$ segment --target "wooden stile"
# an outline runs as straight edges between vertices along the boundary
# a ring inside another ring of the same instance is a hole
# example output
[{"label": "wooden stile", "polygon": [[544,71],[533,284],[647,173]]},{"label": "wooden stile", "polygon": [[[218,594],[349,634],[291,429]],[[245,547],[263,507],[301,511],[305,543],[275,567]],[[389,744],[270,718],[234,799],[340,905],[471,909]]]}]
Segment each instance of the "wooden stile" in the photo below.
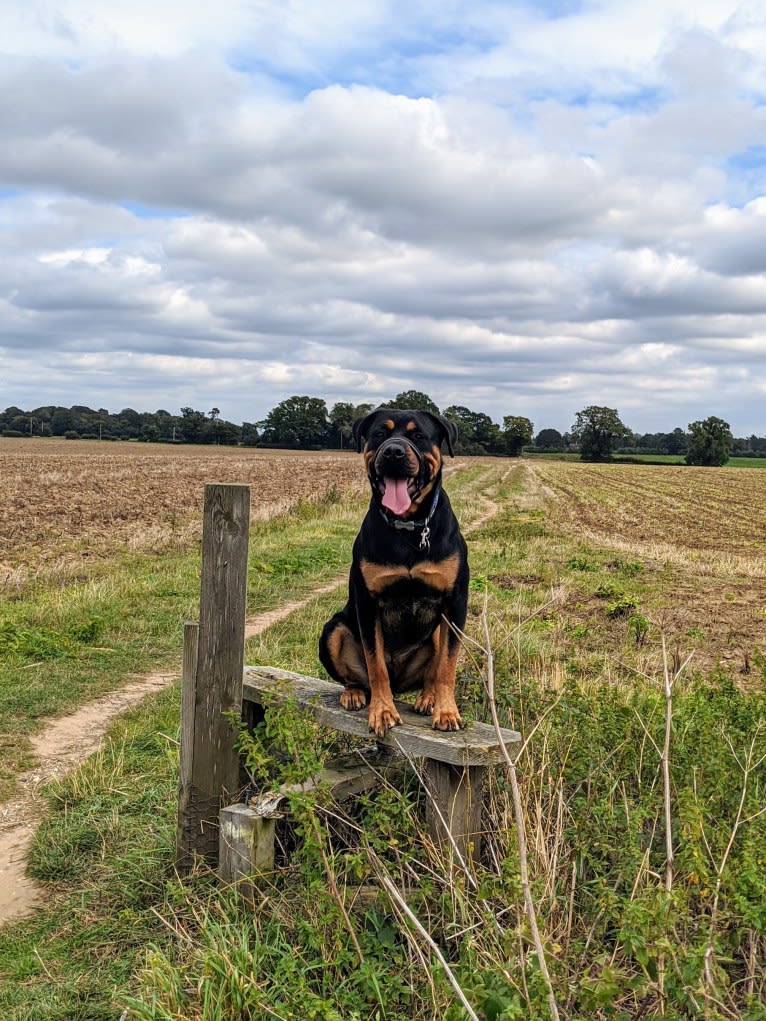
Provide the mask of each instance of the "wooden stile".
[{"label": "wooden stile", "polygon": [[[273,867],[274,814],[267,794],[249,806],[228,804],[240,788],[240,761],[236,746],[240,720],[252,726],[285,700],[297,703],[322,725],[369,741],[366,711],[350,712],[339,706],[340,685],[272,667],[244,666],[244,648],[250,492],[247,486],[211,484],[205,487],[199,624],[187,623],[184,629],[179,794],[176,863],[180,873],[190,871],[198,857],[213,867],[220,861],[220,877],[227,882],[240,882],[251,872]],[[488,768],[503,762],[507,751],[515,757],[522,742],[518,733],[475,722],[458,732],[435,732],[430,718],[416,714],[409,703],[395,702],[403,723],[375,741],[378,748],[413,764],[428,791],[426,822],[433,841],[456,852],[465,864],[479,856],[482,788]],[[325,768],[310,783],[322,785],[340,800],[376,783],[377,771],[358,762]],[[277,794],[282,799],[290,789]]]},{"label": "wooden stile", "polygon": [[[499,735],[491,724],[472,723],[458,733],[433,730],[431,718],[416,713],[410,704],[396,700],[395,704],[402,720],[401,725],[394,727],[378,742],[379,746],[410,760],[415,760],[428,793],[426,824],[433,840],[446,848],[452,847],[465,862],[478,858],[481,845],[481,819],[482,791],[488,767],[504,762],[503,745],[513,757],[521,746],[520,733],[502,728]],[[260,705],[278,705],[280,701],[292,701],[311,713],[320,724],[342,732],[369,739],[366,711],[350,712],[341,707],[339,701],[341,685],[273,667],[246,666],[244,672],[243,694],[245,701]]]}]

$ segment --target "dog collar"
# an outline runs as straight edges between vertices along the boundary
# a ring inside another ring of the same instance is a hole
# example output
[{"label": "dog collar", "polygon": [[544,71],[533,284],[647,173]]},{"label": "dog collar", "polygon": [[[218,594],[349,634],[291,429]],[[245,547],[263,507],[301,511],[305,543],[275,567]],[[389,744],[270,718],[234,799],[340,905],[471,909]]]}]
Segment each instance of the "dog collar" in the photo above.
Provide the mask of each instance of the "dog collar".
[{"label": "dog collar", "polygon": [[436,491],[430,510],[426,518],[422,520],[404,520],[397,518],[392,518],[388,512],[382,507],[378,508],[385,522],[391,527],[400,531],[414,531],[418,528],[422,529],[419,545],[419,549],[423,549],[430,552],[430,523],[439,502],[440,492],[440,486]]}]

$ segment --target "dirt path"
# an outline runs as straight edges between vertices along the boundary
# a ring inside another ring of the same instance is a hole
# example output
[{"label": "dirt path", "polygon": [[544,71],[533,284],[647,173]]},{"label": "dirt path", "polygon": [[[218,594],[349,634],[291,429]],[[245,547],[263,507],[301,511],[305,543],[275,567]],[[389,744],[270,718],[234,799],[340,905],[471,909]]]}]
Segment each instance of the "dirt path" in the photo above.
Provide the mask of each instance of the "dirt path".
[{"label": "dirt path", "polygon": [[[116,716],[137,704],[148,695],[162,689],[177,677],[178,673],[156,673],[144,677],[82,707],[70,715],[55,720],[41,733],[31,739],[34,752],[39,761],[37,766],[19,777],[19,794],[0,806],[0,924],[29,915],[42,901],[45,892],[25,871],[29,848],[47,807],[39,791],[43,785],[75,768],[99,748],[108,728]],[[346,583],[348,574],[343,574],[299,600],[292,601],[248,619],[245,629],[245,639],[254,637],[305,606],[316,597],[333,591]],[[498,504],[484,491],[477,494],[483,505],[481,512],[463,529],[467,534],[478,528],[498,512]],[[510,467],[500,479],[507,477]]]}]

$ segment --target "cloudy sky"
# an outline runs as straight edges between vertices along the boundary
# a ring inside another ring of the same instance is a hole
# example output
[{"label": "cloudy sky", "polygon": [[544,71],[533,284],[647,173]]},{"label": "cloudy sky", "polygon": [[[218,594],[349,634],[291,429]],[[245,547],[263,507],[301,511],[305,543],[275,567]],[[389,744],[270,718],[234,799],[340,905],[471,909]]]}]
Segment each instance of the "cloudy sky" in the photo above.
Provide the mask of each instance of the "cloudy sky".
[{"label": "cloudy sky", "polygon": [[522,413],[542,427],[568,428],[586,404],[607,404],[637,431],[666,430],[715,413],[730,421],[735,435],[766,434],[766,12],[763,0],[594,0],[279,0],[0,0],[0,407],[81,404],[117,411],[218,407],[229,421],[258,420],[280,400],[295,393],[356,402],[380,400],[412,387],[428,392],[441,407],[460,403],[493,416]]}]

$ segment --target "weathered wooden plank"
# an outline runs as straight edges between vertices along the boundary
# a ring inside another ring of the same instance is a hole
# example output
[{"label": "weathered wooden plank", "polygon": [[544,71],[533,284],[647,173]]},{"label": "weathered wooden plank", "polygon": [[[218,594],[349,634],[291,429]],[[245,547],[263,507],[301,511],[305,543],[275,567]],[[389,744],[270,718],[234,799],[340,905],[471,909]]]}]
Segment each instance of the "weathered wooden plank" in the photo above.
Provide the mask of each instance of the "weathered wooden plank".
[{"label": "weathered wooden plank", "polygon": [[[185,721],[186,768],[179,800],[179,814],[177,859],[180,869],[188,868],[197,854],[213,865],[217,861],[219,846],[218,821],[220,805],[239,788],[239,758],[235,747],[242,704],[242,692],[250,490],[247,485],[206,485],[203,525],[199,634],[197,644],[192,721]],[[184,699],[187,708],[191,705],[192,697],[188,692]]]},{"label": "weathered wooden plank", "polygon": [[[413,758],[422,757],[459,766],[493,765],[503,761],[502,746],[494,728],[488,724],[472,723],[459,732],[442,732],[433,730],[430,718],[416,713],[408,703],[395,701],[403,722],[378,741],[388,749]],[[260,666],[246,666],[244,670],[243,698],[256,703],[295,700],[299,705],[311,711],[318,722],[324,726],[363,738],[370,738],[366,711],[350,712],[342,708],[339,703],[341,688],[338,684],[276,668]],[[502,740],[512,757],[517,753],[521,743],[520,733],[509,729],[502,729]]]}]

